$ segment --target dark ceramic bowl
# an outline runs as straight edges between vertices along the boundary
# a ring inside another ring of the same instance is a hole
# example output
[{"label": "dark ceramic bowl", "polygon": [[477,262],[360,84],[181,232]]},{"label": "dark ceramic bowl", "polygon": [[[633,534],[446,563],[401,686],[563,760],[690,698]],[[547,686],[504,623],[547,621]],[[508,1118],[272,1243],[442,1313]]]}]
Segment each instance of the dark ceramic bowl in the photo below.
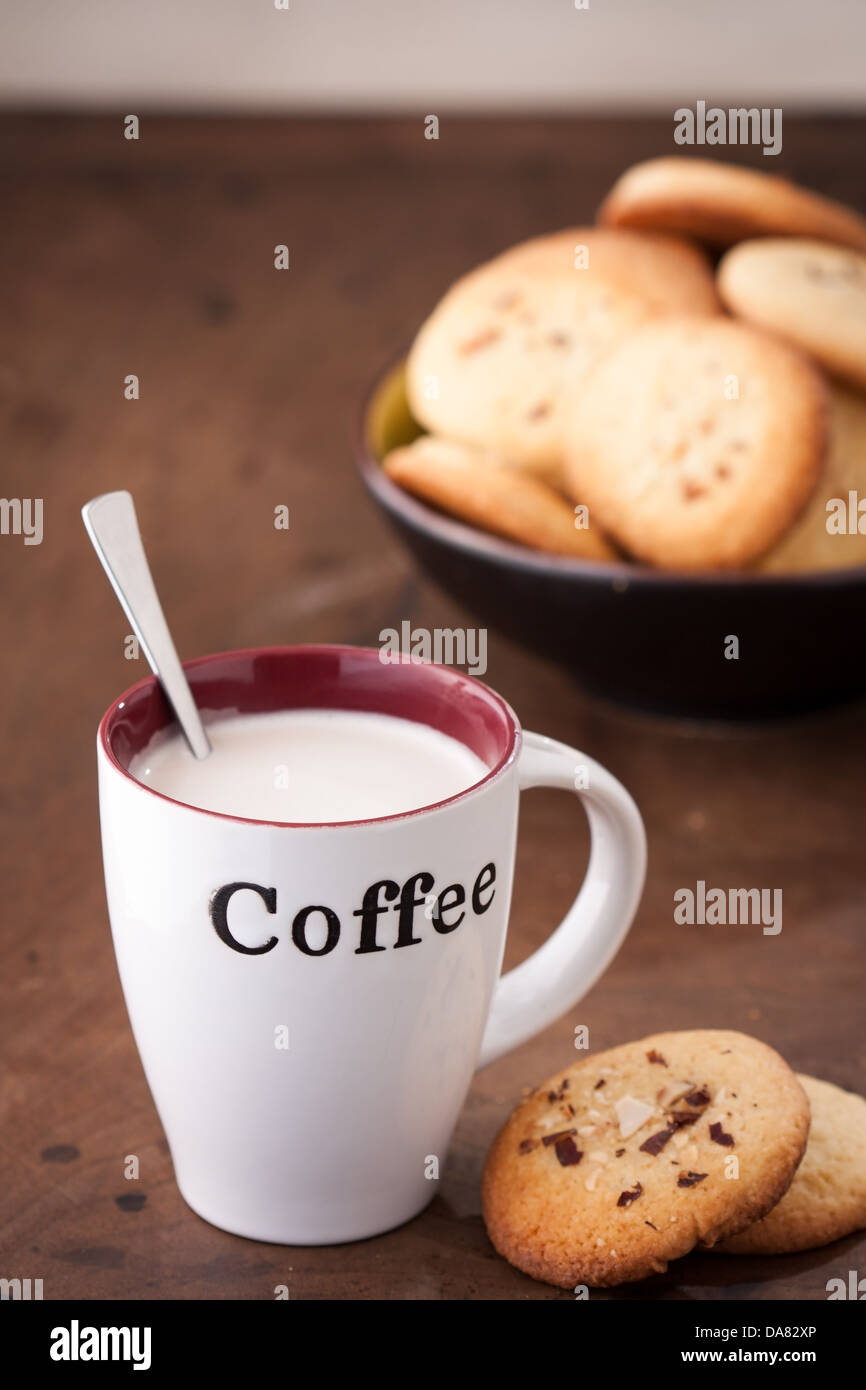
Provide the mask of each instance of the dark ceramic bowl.
[{"label": "dark ceramic bowl", "polygon": [[[367,486],[428,575],[488,625],[527,648],[566,667],[588,692],[655,713],[728,720],[762,718],[808,710],[850,699],[866,691],[866,567],[810,574],[768,575],[747,573],[695,574],[663,572],[627,563],[601,563],[549,556],[497,538],[451,519],[397,487],[381,470],[380,461],[387,451],[422,433],[407,408],[402,365],[381,380],[367,402],[358,439],[358,465]],[[725,659],[728,637],[739,638],[739,659]]]}]

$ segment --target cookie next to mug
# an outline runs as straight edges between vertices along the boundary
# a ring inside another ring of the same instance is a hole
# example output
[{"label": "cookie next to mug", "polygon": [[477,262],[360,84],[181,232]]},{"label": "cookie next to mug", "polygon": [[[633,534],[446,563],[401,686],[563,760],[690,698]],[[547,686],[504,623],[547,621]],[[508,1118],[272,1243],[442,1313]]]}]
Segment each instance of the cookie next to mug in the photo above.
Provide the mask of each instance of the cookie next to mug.
[{"label": "cookie next to mug", "polygon": [[548,1080],[513,1112],[488,1153],[482,1183],[483,1215],[492,1244],[513,1264],[531,1276],[563,1287],[621,1284],[664,1271],[671,1260],[740,1232],[769,1211],[787,1191],[805,1149],[809,1127],[809,1103],[796,1075],[773,1049],[741,1033],[710,1030],[660,1034],[589,1057]]},{"label": "cookie next to mug", "polygon": [[717,1247],[721,1253],[744,1254],[777,1254],[792,1253],[822,1246],[866,1227],[866,1099],[829,1083],[807,1076],[798,1076],[811,1106],[811,1124],[806,1152],[787,1194],[763,1219]]},{"label": "cookie next to mug", "polygon": [[700,250],[681,239],[596,228],[574,228],[519,245],[463,277],[447,293],[418,333],[407,363],[407,393],[413,415],[429,432],[478,448],[492,450],[516,466],[556,483],[561,478],[563,409],[565,401],[576,393],[588,369],[625,335],[648,318],[668,314],[716,314],[720,309],[710,265]]},{"label": "cookie next to mug", "polygon": [[815,489],[824,462],[826,393],[822,377],[804,357],[776,339],[730,319],[668,319],[642,326],[592,371],[573,409],[566,438],[566,487],[608,534],[631,554],[663,569],[734,569],[748,564],[768,550],[800,514]]}]

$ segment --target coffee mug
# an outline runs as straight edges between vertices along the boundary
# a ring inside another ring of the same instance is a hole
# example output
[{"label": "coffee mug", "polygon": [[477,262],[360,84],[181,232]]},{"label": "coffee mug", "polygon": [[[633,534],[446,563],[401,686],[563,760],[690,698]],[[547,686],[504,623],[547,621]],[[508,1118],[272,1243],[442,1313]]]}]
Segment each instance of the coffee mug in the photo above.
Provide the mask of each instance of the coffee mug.
[{"label": "coffee mug", "polygon": [[[97,739],[101,828],[108,904],[120,977],[141,1060],[169,1143],[179,1189],[192,1210],[218,1227],[254,1239],[291,1244],[337,1243],[369,1237],[407,1221],[429,1202],[473,1074],[553,1022],[581,998],[607,967],[627,933],[642,891],[646,852],[642,821],[632,798],[608,772],[574,749],[522,729],[503,698],[458,670],[407,659],[384,665],[379,651],[338,645],[223,652],[188,662],[184,667],[199,709],[229,715],[288,709],[339,709],[394,715],[439,729],[472,750],[488,770],[480,782],[438,804],[366,821],[304,825],[245,819],[183,804],[132,778],[129,764],[173,718],[155,678],[144,679],[119,698],[102,718]],[[577,792],[590,822],[591,850],[586,878],[563,922],[530,958],[500,978],[511,896],[520,790],[542,786]]]}]

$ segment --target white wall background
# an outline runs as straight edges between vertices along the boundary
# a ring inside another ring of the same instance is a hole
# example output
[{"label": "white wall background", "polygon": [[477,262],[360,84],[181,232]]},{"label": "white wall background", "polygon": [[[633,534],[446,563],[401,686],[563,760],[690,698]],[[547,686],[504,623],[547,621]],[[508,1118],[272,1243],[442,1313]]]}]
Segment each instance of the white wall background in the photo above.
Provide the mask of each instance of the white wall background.
[{"label": "white wall background", "polygon": [[277,10],[273,0],[0,0],[0,103],[8,107],[73,106],[92,109],[313,110],[467,111],[483,109],[668,109],[697,100],[829,109],[866,106],[866,0],[588,0],[589,9],[577,11],[574,0],[289,0],[289,11]]}]

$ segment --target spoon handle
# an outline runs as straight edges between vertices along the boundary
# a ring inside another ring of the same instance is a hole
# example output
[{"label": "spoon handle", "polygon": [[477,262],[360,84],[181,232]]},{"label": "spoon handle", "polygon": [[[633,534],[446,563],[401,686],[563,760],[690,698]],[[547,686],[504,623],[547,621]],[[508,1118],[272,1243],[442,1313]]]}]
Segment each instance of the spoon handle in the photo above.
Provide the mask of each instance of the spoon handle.
[{"label": "spoon handle", "polygon": [[116,491],[97,496],[82,507],[82,517],[89,536],[135,634],[174,711],[193,754],[200,759],[207,757],[211,747],[187,681],[163,613],[144,550],[132,498],[128,491]]}]

